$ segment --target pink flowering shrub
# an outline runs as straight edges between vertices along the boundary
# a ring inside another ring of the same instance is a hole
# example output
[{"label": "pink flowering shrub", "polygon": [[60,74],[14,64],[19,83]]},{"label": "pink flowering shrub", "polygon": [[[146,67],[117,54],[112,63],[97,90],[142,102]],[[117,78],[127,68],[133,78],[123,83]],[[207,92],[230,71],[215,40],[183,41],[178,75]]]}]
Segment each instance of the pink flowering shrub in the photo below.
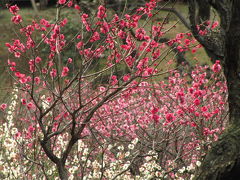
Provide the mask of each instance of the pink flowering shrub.
[{"label": "pink flowering shrub", "polygon": [[[181,33],[167,43],[161,43],[157,40],[165,35],[161,24],[154,25],[149,29],[139,23],[144,14],[149,21],[154,15],[157,1],[152,0],[136,10],[135,14],[126,14],[120,17],[116,14],[111,16],[106,8],[100,4],[94,18],[82,12],[80,7],[72,1],[58,0],[59,10],[63,8],[71,8],[74,4],[74,11],[78,14],[82,28],[69,38],[63,31],[68,25],[68,19],[60,17],[53,23],[43,18],[25,26],[17,5],[8,7],[13,16],[12,21],[19,29],[19,38],[5,44],[10,54],[7,63],[11,74],[15,82],[11,101],[8,106],[5,102],[0,107],[5,116],[6,120],[3,125],[4,129],[7,133],[0,132],[1,141],[4,141],[0,158],[1,166],[4,178],[19,178],[38,179],[49,178],[72,179],[76,178],[95,179],[130,178],[147,179],[160,177],[164,178],[189,177],[192,172],[180,170],[188,166],[193,170],[197,163],[205,154],[210,147],[210,143],[216,140],[226,126],[227,114],[226,94],[227,90],[224,80],[221,76],[221,64],[217,61],[212,67],[211,72],[207,73],[208,67],[196,66],[192,71],[190,76],[173,69],[163,73],[159,70],[165,55],[161,52],[172,51],[165,46],[177,43],[177,50],[181,52],[194,50],[189,45],[194,45],[195,41],[189,33]],[[167,82],[157,80],[158,76],[168,72],[169,78]],[[65,53],[69,47],[75,55],[65,58]],[[43,47],[47,49],[48,54],[41,51]],[[36,34],[42,37],[35,39]],[[119,74],[119,69],[125,71]]]},{"label": "pink flowering shrub", "polygon": [[[168,82],[154,82],[156,83],[143,82],[139,83],[133,82],[132,87],[125,91],[113,100],[101,107],[96,113],[96,117],[94,116],[92,122],[97,122],[92,124],[91,128],[102,134],[110,139],[114,137],[120,141],[124,139],[127,143],[136,138],[140,141],[137,148],[142,150],[142,155],[153,149],[158,153],[156,160],[164,171],[174,172],[182,167],[192,165],[202,158],[209,149],[211,142],[216,141],[225,128],[227,121],[227,111],[228,107],[226,103],[227,97],[227,88],[224,79],[214,70],[207,76],[206,70],[210,68],[196,65],[191,74],[192,79],[188,80],[188,74],[182,75],[177,71],[171,71]],[[218,65],[218,62],[212,66]]]}]

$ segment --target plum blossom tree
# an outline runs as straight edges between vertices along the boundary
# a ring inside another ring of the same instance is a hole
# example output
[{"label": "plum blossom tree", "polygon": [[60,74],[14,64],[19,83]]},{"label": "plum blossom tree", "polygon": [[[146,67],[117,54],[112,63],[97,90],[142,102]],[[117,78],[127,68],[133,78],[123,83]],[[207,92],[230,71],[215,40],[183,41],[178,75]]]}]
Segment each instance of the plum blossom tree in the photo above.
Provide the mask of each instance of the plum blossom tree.
[{"label": "plum blossom tree", "polygon": [[[28,145],[31,147],[40,146],[47,156],[57,167],[61,179],[67,179],[68,175],[67,170],[65,165],[68,157],[76,142],[89,134],[88,126],[95,112],[104,104],[124,89],[135,79],[143,76],[147,78],[154,74],[158,74],[157,65],[153,66],[159,57],[152,59],[145,57],[148,54],[153,53],[159,44],[150,38],[150,36],[145,34],[146,43],[142,45],[137,45],[134,38],[125,30],[124,37],[119,37],[118,32],[122,29],[134,28],[138,26],[138,22],[143,14],[147,14],[151,18],[151,10],[156,6],[156,2],[147,3],[147,6],[138,10],[137,14],[131,16],[127,15],[121,19],[116,15],[106,20],[107,13],[104,6],[99,6],[96,16],[92,20],[87,14],[79,12],[79,8],[75,7],[83,25],[79,32],[73,36],[68,43],[61,31],[67,23],[67,19],[61,19],[60,13],[61,9],[72,5],[71,1],[59,1],[57,19],[53,24],[42,18],[39,22],[33,21],[31,25],[22,25],[22,16],[18,13],[19,9],[16,5],[9,8],[9,10],[13,15],[12,22],[20,27],[20,31],[22,40],[18,39],[14,40],[13,43],[5,43],[9,51],[17,58],[25,61],[28,65],[28,69],[21,70],[16,61],[9,59],[8,64],[11,72],[16,80],[17,85],[23,93],[21,100],[22,104],[21,109],[26,108],[28,117],[20,119],[24,122],[30,122],[25,136],[23,132],[19,132],[27,139],[32,139],[35,133],[35,142]],[[107,73],[109,83],[103,91],[90,91],[93,80]],[[57,135],[67,133],[68,137],[67,145],[62,149],[61,153],[57,155],[55,145]],[[70,47],[79,55],[64,65],[62,57],[65,48]],[[123,80],[115,75],[115,70],[122,66],[126,66],[130,73],[125,75]],[[44,45],[49,47],[49,55],[44,58],[38,50]],[[96,72],[91,72],[92,67],[95,62],[103,64],[103,68]],[[137,57],[132,57],[131,54],[138,46],[142,49]],[[34,34],[41,33],[42,39],[38,42],[33,39]],[[125,38],[126,44],[120,44],[121,38]],[[73,95],[75,100],[69,99]],[[107,55],[106,59],[100,58]],[[72,70],[70,75],[70,66]],[[62,119],[68,119],[68,122]],[[34,161],[36,157],[34,154]]]},{"label": "plum blossom tree", "polygon": [[[55,22],[44,19],[34,20],[31,24],[25,25],[16,5],[10,6],[9,10],[12,15],[12,21],[19,29],[18,38],[6,44],[10,54],[7,63],[12,77],[15,81],[13,94],[8,108],[6,104],[1,104],[0,109],[6,113],[4,127],[5,134],[1,131],[1,139],[4,143],[1,153],[1,162],[0,167],[3,171],[3,178],[9,178],[50,179],[58,177],[62,179],[104,179],[131,178],[135,176],[139,179],[190,177],[194,168],[210,148],[209,144],[217,140],[226,125],[227,109],[226,97],[227,88],[222,76],[220,62],[216,61],[209,75],[204,71],[210,68],[197,65],[190,75],[182,74],[169,66],[165,72],[160,71],[161,66],[165,66],[163,61],[174,50],[165,46],[175,44],[178,52],[190,51],[197,46],[195,40],[190,33],[181,33],[171,40],[162,42],[160,40],[171,28],[165,31],[163,27],[164,23],[154,23],[154,18],[159,12],[156,8],[159,2],[152,0],[136,10],[133,14],[117,15],[112,15],[104,5],[99,6],[94,17],[81,11],[81,7],[70,0],[59,0]],[[78,32],[70,37],[63,33],[69,22],[61,14],[66,8],[78,14],[80,25]],[[159,80],[159,75],[169,74],[169,79],[167,83]],[[64,56],[67,51],[71,51],[72,55],[68,57]],[[47,46],[47,54],[42,52]],[[152,22],[150,29],[146,26]]]}]

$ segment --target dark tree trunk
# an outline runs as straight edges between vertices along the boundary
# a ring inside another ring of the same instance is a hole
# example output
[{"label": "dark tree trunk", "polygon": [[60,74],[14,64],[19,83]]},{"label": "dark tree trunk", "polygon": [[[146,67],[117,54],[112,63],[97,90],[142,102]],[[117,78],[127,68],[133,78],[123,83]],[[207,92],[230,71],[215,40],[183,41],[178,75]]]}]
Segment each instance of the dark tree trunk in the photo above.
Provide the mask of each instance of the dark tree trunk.
[{"label": "dark tree trunk", "polygon": [[229,102],[230,118],[231,122],[238,126],[240,126],[240,1],[238,0],[234,0],[232,6],[232,17],[228,31],[226,31],[226,44],[225,61],[224,72],[227,80],[229,95]]},{"label": "dark tree trunk", "polygon": [[[60,179],[63,180],[68,180],[68,172],[65,166],[66,158],[66,157],[64,159],[62,158],[58,158],[53,152],[51,148],[50,142],[49,139],[43,139],[41,142],[40,140],[41,146],[48,157],[55,165],[56,163],[56,165]],[[68,150],[69,153],[71,149],[72,148],[68,146],[70,150]],[[65,156],[69,155],[66,153],[65,153]]]},{"label": "dark tree trunk", "polygon": [[198,15],[197,19],[198,17],[198,24],[201,24],[209,20],[210,18],[210,11],[211,7],[212,6],[208,5],[208,0],[199,0],[201,1],[197,1],[199,8]]},{"label": "dark tree trunk", "polygon": [[66,169],[64,164],[60,162],[57,164],[57,167],[60,179],[63,180],[68,180],[68,173],[67,169]]},{"label": "dark tree trunk", "polygon": [[[239,179],[240,175],[240,10],[240,0],[223,0],[213,1],[209,0],[209,4],[211,4],[218,12],[221,19],[221,36],[224,42],[223,45],[224,55],[221,62],[222,62],[225,76],[227,81],[228,91],[229,115],[230,126],[218,141],[212,145],[212,149],[209,151],[204,160],[201,167],[198,169],[195,175],[195,179],[200,180],[226,180],[230,179],[234,180]],[[204,44],[204,47],[209,50],[207,44]],[[192,2],[194,1],[190,0],[190,7]],[[215,57],[218,57],[217,53]]]},{"label": "dark tree trunk", "polygon": [[42,9],[46,8],[48,4],[48,0],[40,0],[40,9]]}]

